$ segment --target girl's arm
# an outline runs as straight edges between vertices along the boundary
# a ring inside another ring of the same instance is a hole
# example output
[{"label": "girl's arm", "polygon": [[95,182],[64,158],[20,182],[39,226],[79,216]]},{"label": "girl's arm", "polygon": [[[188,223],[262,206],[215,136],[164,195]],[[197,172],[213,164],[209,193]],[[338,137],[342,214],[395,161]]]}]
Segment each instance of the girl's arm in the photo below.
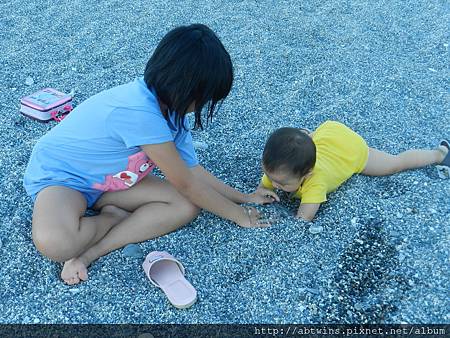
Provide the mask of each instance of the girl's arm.
[{"label": "girl's arm", "polygon": [[276,199],[279,197],[272,191],[268,190],[261,187],[264,191],[258,189],[258,190],[251,194],[246,194],[242,193],[235,189],[227,185],[218,179],[200,165],[199,165],[191,169],[195,176],[202,181],[207,184],[219,193],[230,200],[236,203],[252,203],[261,204],[272,203],[274,199]]},{"label": "girl's arm", "polygon": [[258,212],[254,209],[250,212],[245,208],[241,207],[219,193],[196,175],[188,168],[180,157],[176,148],[173,142],[167,142],[159,144],[147,145],[140,146],[144,151],[152,160],[164,174],[167,180],[184,196],[194,204],[221,217],[232,221],[244,227],[259,226],[267,226],[270,224],[258,224],[259,216]]}]

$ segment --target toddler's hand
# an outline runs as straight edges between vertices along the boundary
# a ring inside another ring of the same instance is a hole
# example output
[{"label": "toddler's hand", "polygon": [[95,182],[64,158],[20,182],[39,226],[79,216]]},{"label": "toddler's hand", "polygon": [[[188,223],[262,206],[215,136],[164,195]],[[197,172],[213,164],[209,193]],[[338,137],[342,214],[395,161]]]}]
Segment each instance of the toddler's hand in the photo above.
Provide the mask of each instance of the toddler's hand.
[{"label": "toddler's hand", "polygon": [[257,209],[248,206],[244,206],[242,207],[243,213],[243,217],[241,217],[241,221],[237,223],[242,227],[248,228],[261,227],[269,227],[275,221],[273,220],[268,219],[264,219],[260,216],[262,216]]},{"label": "toddler's hand", "polygon": [[273,191],[265,188],[259,187],[256,191],[251,194],[249,194],[249,203],[262,204],[270,204],[274,202],[275,201],[279,202],[280,200],[279,196]]}]

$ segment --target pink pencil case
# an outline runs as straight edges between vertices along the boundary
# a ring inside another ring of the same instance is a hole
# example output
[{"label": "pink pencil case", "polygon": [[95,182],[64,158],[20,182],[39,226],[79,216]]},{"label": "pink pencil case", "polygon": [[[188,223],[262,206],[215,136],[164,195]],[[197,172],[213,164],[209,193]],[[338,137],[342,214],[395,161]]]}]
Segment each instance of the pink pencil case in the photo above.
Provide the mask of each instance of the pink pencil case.
[{"label": "pink pencil case", "polygon": [[48,121],[53,119],[59,122],[69,113],[73,110],[72,101],[72,96],[58,91],[52,88],[44,88],[30,95],[23,97],[20,101],[21,104],[20,109],[20,113],[40,121]]}]

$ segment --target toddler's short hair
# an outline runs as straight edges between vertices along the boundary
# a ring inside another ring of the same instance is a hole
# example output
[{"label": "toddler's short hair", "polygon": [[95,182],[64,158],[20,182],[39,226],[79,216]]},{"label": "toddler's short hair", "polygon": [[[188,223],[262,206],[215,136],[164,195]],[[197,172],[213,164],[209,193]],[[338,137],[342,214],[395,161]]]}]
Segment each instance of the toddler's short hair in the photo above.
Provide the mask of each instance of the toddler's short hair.
[{"label": "toddler's short hair", "polygon": [[316,148],[314,143],[310,136],[306,133],[301,131],[301,129],[289,127],[284,127],[276,130],[270,135],[266,143],[263,154],[263,167],[269,172],[274,172],[278,170],[288,171],[290,174],[297,175],[300,177],[305,175],[314,167],[316,160]]}]

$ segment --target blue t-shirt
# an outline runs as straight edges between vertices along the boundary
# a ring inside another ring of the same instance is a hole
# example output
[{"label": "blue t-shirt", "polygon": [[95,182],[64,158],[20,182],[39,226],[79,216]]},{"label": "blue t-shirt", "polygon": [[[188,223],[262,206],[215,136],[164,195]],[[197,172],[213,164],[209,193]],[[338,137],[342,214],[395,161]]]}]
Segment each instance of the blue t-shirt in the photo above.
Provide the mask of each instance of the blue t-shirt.
[{"label": "blue t-shirt", "polygon": [[113,191],[126,189],[134,185],[150,172],[155,166],[139,146],[149,144],[156,144],[173,141],[181,157],[189,168],[199,164],[192,142],[188,120],[184,119],[185,129],[175,123],[176,113],[170,113],[168,121],[162,115],[156,95],[148,89],[142,77],[132,82],[101,92],[86,100],[77,107],[59,124],[53,128],[37,142],[34,148],[24,176],[24,186],[29,196],[34,196],[43,188],[52,185],[62,185],[85,191]]}]

